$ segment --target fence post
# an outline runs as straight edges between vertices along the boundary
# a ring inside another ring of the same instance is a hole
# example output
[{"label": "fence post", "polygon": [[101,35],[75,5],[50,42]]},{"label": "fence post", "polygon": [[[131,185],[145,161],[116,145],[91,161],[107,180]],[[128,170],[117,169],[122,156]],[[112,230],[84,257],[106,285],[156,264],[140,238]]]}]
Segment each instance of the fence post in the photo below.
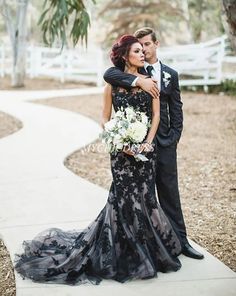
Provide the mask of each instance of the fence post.
[{"label": "fence post", "polygon": [[31,79],[35,77],[35,73],[34,75],[35,69],[34,55],[35,51],[34,47],[31,43],[29,47],[28,46],[29,58],[29,76]]},{"label": "fence post", "polygon": [[64,83],[65,81],[65,70],[66,54],[64,49],[61,54],[61,75],[60,79],[61,83]]},{"label": "fence post", "polygon": [[217,55],[218,62],[217,73],[217,77],[220,84],[222,80],[222,68],[223,58],[225,55],[225,45],[226,47],[225,40],[225,36],[222,36],[220,42],[220,50],[218,52],[218,57]]},{"label": "fence post", "polygon": [[208,82],[209,74],[208,69],[204,74],[204,82],[203,89],[205,93],[207,93],[209,88],[208,87]]}]

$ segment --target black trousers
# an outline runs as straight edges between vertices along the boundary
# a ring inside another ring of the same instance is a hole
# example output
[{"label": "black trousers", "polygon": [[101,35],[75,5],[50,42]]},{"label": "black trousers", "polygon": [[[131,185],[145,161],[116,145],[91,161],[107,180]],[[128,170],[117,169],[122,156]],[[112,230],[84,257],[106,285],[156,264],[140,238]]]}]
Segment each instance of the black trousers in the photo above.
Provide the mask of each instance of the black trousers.
[{"label": "black trousers", "polygon": [[178,184],[177,161],[177,155],[176,151],[177,147],[177,143],[167,147],[163,147],[157,144],[157,168],[156,183],[159,202],[164,212],[168,218],[172,226],[179,238],[182,245],[184,245],[187,241],[186,227],[185,226],[180,200]]}]

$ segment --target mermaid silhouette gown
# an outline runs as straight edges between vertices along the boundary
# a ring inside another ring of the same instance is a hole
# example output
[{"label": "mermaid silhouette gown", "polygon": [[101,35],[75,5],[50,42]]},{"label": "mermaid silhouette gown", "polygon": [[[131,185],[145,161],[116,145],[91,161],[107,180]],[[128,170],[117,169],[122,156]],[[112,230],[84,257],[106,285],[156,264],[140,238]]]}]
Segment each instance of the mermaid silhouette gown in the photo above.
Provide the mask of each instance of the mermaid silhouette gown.
[{"label": "mermaid silhouette gown", "polygon": [[[112,279],[120,282],[124,282],[133,279],[144,279],[156,277],[158,271],[165,272],[176,271],[182,266],[177,257],[181,252],[180,243],[168,220],[157,202],[155,190],[155,161],[157,152],[155,147],[154,151],[146,154],[149,161],[144,162],[135,160],[134,157],[121,152],[115,155],[111,155],[111,168],[113,179],[106,204],[97,217],[88,227],[81,232],[72,231],[66,232],[56,228],[49,229],[39,234],[31,241],[23,242],[24,253],[16,255],[15,268],[21,275],[37,282],[57,283],[74,285],[89,282],[97,284],[103,279]],[[145,112],[151,120],[152,111],[152,99],[150,95],[140,89],[134,89],[127,91],[123,89],[113,88],[112,93],[113,106],[116,112],[120,107],[131,106]]]}]

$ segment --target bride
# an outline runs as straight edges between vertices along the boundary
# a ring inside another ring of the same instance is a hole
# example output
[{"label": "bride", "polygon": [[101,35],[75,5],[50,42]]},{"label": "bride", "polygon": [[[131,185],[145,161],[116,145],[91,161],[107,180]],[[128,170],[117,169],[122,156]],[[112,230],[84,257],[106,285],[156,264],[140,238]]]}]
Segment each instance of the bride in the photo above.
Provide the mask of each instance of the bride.
[{"label": "bride", "polygon": [[[48,229],[38,235],[31,241],[24,241],[24,253],[16,256],[15,269],[23,276],[38,282],[44,282],[68,284],[79,284],[87,282],[97,284],[103,279],[111,279],[122,282],[133,279],[143,279],[156,277],[158,272],[177,271],[182,265],[177,257],[181,252],[181,244],[157,201],[155,190],[156,154],[155,136],[159,122],[159,100],[153,98],[142,89],[134,88],[128,90],[107,85],[104,92],[103,120],[102,125],[110,120],[112,107],[117,111],[122,107],[132,106],[133,108],[146,113],[151,123],[145,140],[140,149],[148,159],[148,161],[138,161],[134,158],[132,150],[128,149],[110,155],[111,161],[111,168],[113,180],[109,192],[107,202],[95,220],[85,229],[81,232],[67,232],[56,228]],[[144,55],[141,45],[136,38],[130,35],[123,35],[111,49],[111,59],[115,66],[126,72],[141,76],[138,72],[139,67],[144,67]]]}]

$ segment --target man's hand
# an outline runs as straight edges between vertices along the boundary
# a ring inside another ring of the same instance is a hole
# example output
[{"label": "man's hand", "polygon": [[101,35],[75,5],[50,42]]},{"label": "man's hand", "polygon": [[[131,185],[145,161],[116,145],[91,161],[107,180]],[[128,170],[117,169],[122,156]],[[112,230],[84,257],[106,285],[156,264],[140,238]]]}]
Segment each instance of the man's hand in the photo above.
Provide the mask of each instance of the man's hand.
[{"label": "man's hand", "polygon": [[139,77],[136,83],[136,87],[137,86],[141,88],[145,91],[149,93],[153,98],[158,99],[159,99],[159,90],[157,86],[157,81],[152,79],[153,78],[141,78]]}]

